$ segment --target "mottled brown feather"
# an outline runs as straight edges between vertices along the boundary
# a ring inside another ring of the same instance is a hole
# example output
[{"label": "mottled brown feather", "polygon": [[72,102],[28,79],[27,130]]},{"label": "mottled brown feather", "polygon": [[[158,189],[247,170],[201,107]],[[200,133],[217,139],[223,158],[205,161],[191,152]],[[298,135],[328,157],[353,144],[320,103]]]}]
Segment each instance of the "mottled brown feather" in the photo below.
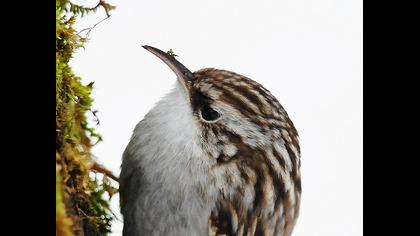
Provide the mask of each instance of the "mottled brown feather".
[{"label": "mottled brown feather", "polygon": [[[208,68],[193,73],[197,79],[193,86],[199,87],[202,82],[210,83],[213,90],[220,94],[218,99],[234,108],[244,117],[258,127],[258,131],[268,136],[273,143],[278,141],[286,151],[287,155],[277,152],[272,145],[252,147],[246,144],[242,136],[217,123],[211,124],[203,124],[204,129],[203,134],[204,139],[209,139],[211,133],[216,136],[225,135],[229,141],[217,141],[217,145],[233,144],[237,150],[234,156],[227,156],[222,153],[217,157],[218,165],[225,173],[224,178],[228,184],[234,185],[234,177],[228,169],[232,163],[236,164],[243,186],[235,186],[234,196],[221,196],[211,214],[210,227],[214,235],[288,235],[294,225],[298,214],[301,189],[300,176],[300,150],[297,131],[285,110],[271,93],[258,83],[248,78],[233,72]],[[198,112],[201,106],[213,103],[212,99],[207,95],[195,89],[191,97],[194,111]],[[246,205],[243,200],[248,197],[244,186],[251,186],[255,194],[252,205]],[[283,172],[279,172],[267,156],[266,152],[270,152]],[[291,172],[286,167],[286,158],[290,158]],[[287,189],[288,184],[292,186],[293,190]],[[270,191],[273,191],[273,196],[269,195]],[[292,183],[287,183],[288,179]],[[274,204],[273,208],[269,207]]]}]

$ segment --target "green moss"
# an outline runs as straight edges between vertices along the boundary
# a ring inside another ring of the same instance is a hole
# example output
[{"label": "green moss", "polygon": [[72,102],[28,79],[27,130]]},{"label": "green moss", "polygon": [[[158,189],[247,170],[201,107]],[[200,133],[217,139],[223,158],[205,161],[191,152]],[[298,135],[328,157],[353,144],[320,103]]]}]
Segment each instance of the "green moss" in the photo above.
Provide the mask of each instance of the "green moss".
[{"label": "green moss", "polygon": [[82,47],[86,39],[78,35],[73,26],[77,17],[96,11],[99,7],[103,7],[107,13],[114,7],[101,1],[95,8],[88,8],[76,5],[64,0],[56,0],[56,154],[57,173],[56,180],[56,235],[62,235],[66,236],[83,234],[87,236],[92,235],[105,235],[110,232],[111,222],[113,215],[109,208],[109,204],[105,197],[105,192],[111,189],[106,178],[100,181],[90,175],[93,162],[90,148],[96,143],[101,141],[101,136],[87,123],[86,113],[90,111],[93,101],[91,94],[93,87],[93,82],[86,85],[81,83],[81,78],[75,75],[68,63],[76,50]]},{"label": "green moss", "polygon": [[62,185],[60,173],[60,166],[56,164],[56,235],[70,236],[73,235],[71,228],[72,224],[72,222],[68,216],[67,217],[66,208],[64,202],[63,194],[62,189]]}]

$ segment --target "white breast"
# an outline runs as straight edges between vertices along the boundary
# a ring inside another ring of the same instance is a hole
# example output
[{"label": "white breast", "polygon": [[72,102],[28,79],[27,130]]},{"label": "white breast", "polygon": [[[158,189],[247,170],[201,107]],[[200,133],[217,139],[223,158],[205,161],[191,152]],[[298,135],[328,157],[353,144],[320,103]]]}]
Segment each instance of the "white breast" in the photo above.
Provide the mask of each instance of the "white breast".
[{"label": "white breast", "polygon": [[198,124],[192,114],[188,98],[181,86],[177,83],[174,89],[153,108],[135,128],[132,138],[125,151],[120,178],[121,210],[124,217],[124,235],[200,235],[207,232],[208,222],[213,197],[208,194],[214,191],[209,191],[209,168],[214,160],[207,158],[202,151],[200,144]]}]

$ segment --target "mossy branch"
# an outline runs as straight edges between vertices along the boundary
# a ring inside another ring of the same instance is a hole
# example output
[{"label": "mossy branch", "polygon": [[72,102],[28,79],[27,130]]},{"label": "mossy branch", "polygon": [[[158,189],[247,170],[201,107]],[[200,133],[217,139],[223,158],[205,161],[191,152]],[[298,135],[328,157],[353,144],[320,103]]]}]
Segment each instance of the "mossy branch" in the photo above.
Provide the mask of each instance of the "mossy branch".
[{"label": "mossy branch", "polygon": [[[76,5],[67,0],[56,0],[56,235],[71,236],[75,235],[94,236],[106,235],[110,232],[111,222],[114,216],[109,207],[109,199],[105,199],[105,192],[110,198],[117,190],[108,182],[108,177],[117,179],[112,173],[104,168],[100,169],[92,157],[90,150],[92,146],[101,141],[102,137],[88,124],[86,113],[90,111],[93,101],[91,94],[94,84],[90,83],[86,85],[82,84],[81,78],[74,74],[69,64],[75,50],[83,46],[87,39],[77,34],[73,26],[76,20],[76,16],[83,16],[100,8],[104,8],[108,18],[109,11],[115,8],[102,0],[93,8]],[[96,173],[101,170],[104,176],[101,180],[97,180]]]}]

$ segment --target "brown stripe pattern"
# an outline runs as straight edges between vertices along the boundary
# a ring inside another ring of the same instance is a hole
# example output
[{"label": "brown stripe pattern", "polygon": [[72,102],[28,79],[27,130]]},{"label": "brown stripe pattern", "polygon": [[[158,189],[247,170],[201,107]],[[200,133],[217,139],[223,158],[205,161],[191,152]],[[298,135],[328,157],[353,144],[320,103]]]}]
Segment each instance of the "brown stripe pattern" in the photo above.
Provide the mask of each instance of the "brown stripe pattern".
[{"label": "brown stripe pattern", "polygon": [[[190,95],[194,113],[202,129],[201,137],[203,141],[203,148],[217,163],[210,171],[211,178],[218,191],[217,198],[217,203],[212,213],[209,226],[214,235],[275,235],[286,236],[290,235],[295,224],[299,210],[301,190],[300,170],[300,150],[297,132],[287,113],[274,96],[260,84],[248,78],[230,71],[209,68],[200,70],[194,73],[196,80],[191,84]],[[210,107],[221,114],[220,119],[214,122],[207,122],[200,117],[201,109],[206,106]]]}]

